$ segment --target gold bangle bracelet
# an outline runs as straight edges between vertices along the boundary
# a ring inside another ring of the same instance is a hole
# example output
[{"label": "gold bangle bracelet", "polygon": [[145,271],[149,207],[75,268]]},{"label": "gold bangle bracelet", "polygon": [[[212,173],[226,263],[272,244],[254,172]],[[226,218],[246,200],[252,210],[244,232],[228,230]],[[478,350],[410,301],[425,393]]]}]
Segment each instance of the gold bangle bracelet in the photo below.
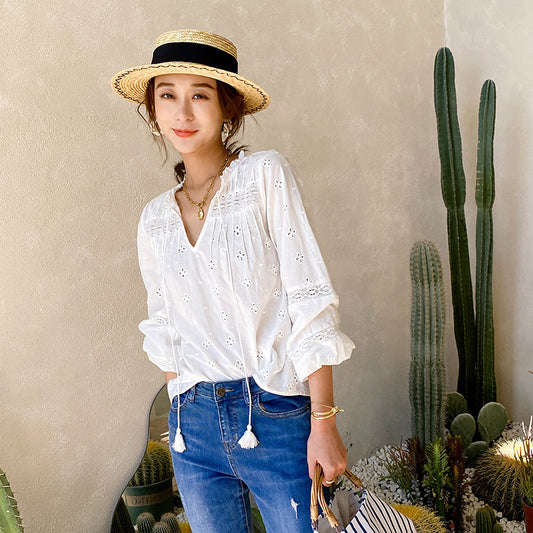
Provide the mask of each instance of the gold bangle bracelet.
[{"label": "gold bangle bracelet", "polygon": [[322,412],[314,411],[311,412],[311,416],[312,418],[317,420],[321,420],[333,417],[334,416],[338,413],[340,412],[344,412],[344,410],[339,408],[338,406],[333,406],[327,411]]}]

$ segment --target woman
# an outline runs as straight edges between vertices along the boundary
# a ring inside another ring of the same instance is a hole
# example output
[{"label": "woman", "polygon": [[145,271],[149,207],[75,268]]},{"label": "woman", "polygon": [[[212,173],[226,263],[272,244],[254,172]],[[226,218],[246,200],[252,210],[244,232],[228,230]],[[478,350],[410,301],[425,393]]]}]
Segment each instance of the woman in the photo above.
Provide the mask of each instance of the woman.
[{"label": "woman", "polygon": [[149,358],[165,372],[171,404],[169,425],[174,471],[188,519],[194,532],[238,533],[252,531],[249,496],[251,490],[269,532],[310,532],[309,504],[310,478],[318,462],[323,468],[327,486],[346,469],[346,451],[336,427],[337,408],[334,403],[331,366],[348,358],[354,345],[338,328],[338,301],[304,211],[290,165],[275,150],[246,155],[234,142],[246,116],[268,107],[270,97],[257,85],[237,74],[237,51],[231,42],[217,35],[190,30],[169,32],[159,37],[151,64],[128,69],[114,76],[113,87],[118,94],[145,106],[151,133],[164,144],[164,138],[178,151],[183,162],[176,166],[177,186],[148,203],[141,216],[138,234],[139,263],[148,295],[148,318],[138,326],[145,335],[144,348]]}]

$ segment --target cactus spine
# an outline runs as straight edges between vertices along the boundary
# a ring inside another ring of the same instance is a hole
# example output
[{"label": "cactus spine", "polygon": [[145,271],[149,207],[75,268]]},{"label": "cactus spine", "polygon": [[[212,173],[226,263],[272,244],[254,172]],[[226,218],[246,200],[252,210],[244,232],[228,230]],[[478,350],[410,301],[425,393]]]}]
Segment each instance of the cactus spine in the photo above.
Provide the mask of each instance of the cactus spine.
[{"label": "cactus spine", "polygon": [[490,506],[486,506],[476,511],[476,533],[498,533],[503,532],[503,528],[497,521],[495,512]]},{"label": "cactus spine", "polygon": [[171,533],[171,529],[170,528],[166,523],[160,522],[156,522],[152,530],[152,533]]},{"label": "cactus spine", "polygon": [[454,312],[454,330],[459,359],[458,392],[464,395],[470,405],[469,391],[473,391],[475,376],[475,326],[472,287],[464,206],[466,194],[465,172],[463,168],[461,139],[457,114],[454,62],[451,52],[448,48],[442,48],[437,52],[434,71],[434,99],[437,121],[438,142],[441,165],[441,189],[447,212],[448,237],[453,306]]},{"label": "cactus spine", "polygon": [[172,462],[170,452],[167,446],[157,441],[150,440],[147,445],[147,448],[142,460],[134,476],[129,482],[129,486],[135,486],[150,485],[173,477]]},{"label": "cactus spine", "polygon": [[410,393],[412,425],[413,434],[419,436],[423,447],[443,435],[445,408],[445,369],[443,359],[443,342],[445,322],[445,311],[441,264],[438,252],[433,243],[426,241],[421,241],[414,244],[411,251],[410,264],[412,287],[411,340]]},{"label": "cactus spine", "polygon": [[495,119],[495,106],[496,96],[495,85],[492,80],[487,80],[482,87],[479,110],[478,129],[478,141],[476,191],[477,216],[476,229],[476,293],[477,369],[479,378],[474,407],[476,413],[486,403],[496,401],[496,384],[494,370],[494,339],[492,293],[493,247],[493,229],[492,208],[494,201],[495,186],[494,181],[493,146]]},{"label": "cactus spine", "polygon": [[164,513],[161,518],[161,522],[162,522],[168,525],[171,532],[172,533],[181,533],[181,531],[176,515],[172,513]]},{"label": "cactus spine", "polygon": [[152,530],[156,522],[154,516],[149,512],[144,512],[139,515],[136,520],[136,528],[139,533],[152,533]]},{"label": "cactus spine", "polygon": [[0,469],[0,531],[4,533],[22,533],[24,530],[21,518],[20,518],[16,501],[6,475],[2,469]]}]

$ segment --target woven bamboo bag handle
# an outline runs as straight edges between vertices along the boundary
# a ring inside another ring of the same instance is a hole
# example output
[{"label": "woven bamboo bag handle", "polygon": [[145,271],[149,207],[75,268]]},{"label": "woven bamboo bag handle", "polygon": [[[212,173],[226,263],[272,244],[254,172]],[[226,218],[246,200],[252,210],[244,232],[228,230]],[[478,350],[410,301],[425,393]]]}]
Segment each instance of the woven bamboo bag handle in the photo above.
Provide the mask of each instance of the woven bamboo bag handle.
[{"label": "woven bamboo bag handle", "polygon": [[[318,509],[318,502],[331,527],[338,531],[339,522],[327,504],[324,496],[322,483],[324,478],[322,467],[317,463],[312,481],[311,494],[311,500],[310,511],[313,527],[316,531],[318,527],[318,518],[319,514]],[[350,471],[347,468],[343,474],[357,487],[364,488],[361,480]]]}]

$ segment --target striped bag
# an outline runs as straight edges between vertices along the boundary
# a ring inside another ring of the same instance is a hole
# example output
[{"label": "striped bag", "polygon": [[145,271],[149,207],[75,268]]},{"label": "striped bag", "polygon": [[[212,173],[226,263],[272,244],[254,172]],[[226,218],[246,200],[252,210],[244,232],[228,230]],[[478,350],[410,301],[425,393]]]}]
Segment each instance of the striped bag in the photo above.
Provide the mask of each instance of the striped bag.
[{"label": "striped bag", "polygon": [[[323,492],[323,476],[321,467],[317,465],[312,485],[311,496],[311,516],[314,530],[320,533],[417,533],[413,521],[403,515],[363,487],[362,482],[349,470],[344,471],[346,476],[360,491],[345,489],[336,491],[331,507],[326,504]],[[318,502],[323,510],[324,514],[319,516],[318,511]],[[330,507],[334,508],[339,518],[334,513]]]}]

